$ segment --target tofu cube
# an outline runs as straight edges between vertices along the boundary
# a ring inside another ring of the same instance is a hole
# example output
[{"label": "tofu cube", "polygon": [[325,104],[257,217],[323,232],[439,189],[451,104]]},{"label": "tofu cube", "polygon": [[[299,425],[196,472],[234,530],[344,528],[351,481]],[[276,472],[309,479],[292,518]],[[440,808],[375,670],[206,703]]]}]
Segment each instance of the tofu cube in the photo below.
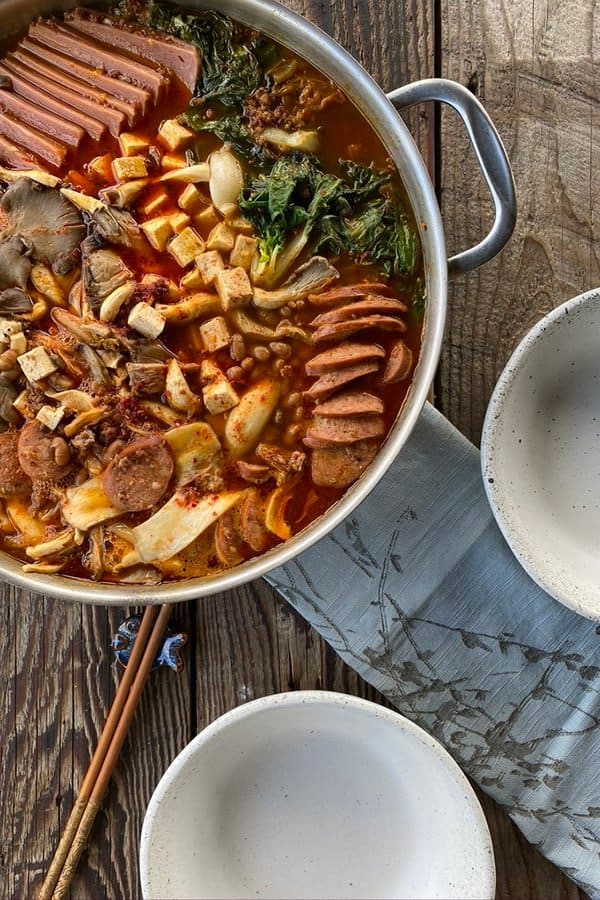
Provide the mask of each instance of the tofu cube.
[{"label": "tofu cube", "polygon": [[4,343],[9,343],[11,338],[13,335],[23,331],[22,323],[6,319],[0,319],[0,341]]},{"label": "tofu cube", "polygon": [[168,251],[182,268],[184,268],[194,261],[197,256],[204,251],[205,245],[202,239],[193,228],[188,227],[169,242]]},{"label": "tofu cube", "polygon": [[130,157],[118,157],[113,160],[112,167],[115,178],[119,181],[125,181],[133,179],[144,178],[148,176],[148,169],[146,159],[141,156],[132,156]]},{"label": "tofu cube", "polygon": [[183,276],[180,281],[180,288],[182,292],[191,292],[200,291],[205,287],[205,283],[198,269],[192,269]]},{"label": "tofu cube", "polygon": [[253,289],[245,269],[238,267],[231,269],[226,269],[218,273],[215,282],[216,289],[223,307],[225,311],[248,304],[253,299]]},{"label": "tofu cube", "polygon": [[145,138],[132,133],[124,132],[119,137],[119,144],[121,152],[125,157],[130,157],[145,153],[148,149],[150,145],[149,141]]},{"label": "tofu cube", "polygon": [[249,272],[251,266],[252,260],[258,244],[258,240],[238,233],[233,248],[230,254],[230,264],[234,267],[241,267]]},{"label": "tofu cube", "polygon": [[161,167],[163,171],[172,171],[176,169],[185,168],[188,164],[183,154],[168,153],[163,155],[161,162]]},{"label": "tofu cube", "polygon": [[205,406],[209,413],[216,414],[224,412],[239,404],[239,397],[234,389],[217,365],[210,360],[203,360],[201,364],[201,378],[204,384],[202,393]]},{"label": "tofu cube", "polygon": [[23,390],[16,398],[13,402],[13,406],[25,419],[33,419],[35,416],[35,407],[32,407],[32,402],[31,392],[28,390]]},{"label": "tofu cube", "polygon": [[18,356],[26,352],[27,348],[27,340],[25,334],[22,332],[18,332],[10,336],[10,349],[14,351]]},{"label": "tofu cube", "polygon": [[225,218],[227,223],[234,231],[250,236],[254,234],[254,229],[252,224],[237,213],[237,207],[234,215],[230,215]]},{"label": "tofu cube", "polygon": [[129,313],[128,322],[129,326],[147,338],[154,339],[158,337],[164,329],[166,321],[163,315],[147,303],[141,301],[135,305]]},{"label": "tofu cube", "polygon": [[194,137],[194,133],[180,124],[176,119],[170,119],[163,122],[158,131],[160,138],[170,151],[176,151],[188,146]]},{"label": "tofu cube", "polygon": [[220,220],[219,215],[215,207],[212,205],[207,206],[200,212],[193,216],[193,220],[196,227],[203,233],[208,233]]},{"label": "tofu cube", "polygon": [[203,253],[196,257],[196,267],[201,276],[204,285],[209,285],[213,284],[218,274],[225,269],[223,258],[217,250],[211,250]]},{"label": "tofu cube", "polygon": [[87,172],[90,177],[94,179],[99,179],[108,184],[112,182],[112,164],[113,158],[109,153],[96,157],[91,160],[87,167]]},{"label": "tofu cube", "polygon": [[217,316],[201,324],[199,328],[205,351],[209,353],[213,353],[229,345],[230,335],[226,321],[223,317]]},{"label": "tofu cube", "polygon": [[58,426],[63,418],[65,413],[65,408],[62,406],[54,407],[49,405],[45,405],[41,407],[36,415],[36,419],[46,426],[50,431],[54,431]]},{"label": "tofu cube", "polygon": [[224,252],[228,252],[232,250],[235,242],[235,234],[231,228],[223,222],[219,222],[211,231],[208,236],[206,245],[208,250],[216,250]]},{"label": "tofu cube", "polygon": [[156,250],[161,251],[165,250],[169,241],[173,234],[173,231],[169,217],[165,216],[160,216],[149,220],[142,224],[142,229],[149,242]]},{"label": "tofu cube", "polygon": [[47,352],[43,347],[36,347],[18,357],[18,363],[23,373],[28,381],[33,382],[40,380],[57,371],[58,367]]},{"label": "tofu cube", "polygon": [[139,211],[145,215],[152,216],[170,203],[170,199],[169,195],[164,187],[160,186],[159,187],[147,195],[143,202],[138,207]]},{"label": "tofu cube", "polygon": [[180,208],[190,215],[194,215],[201,212],[206,205],[206,200],[203,194],[200,192],[195,184],[189,183],[178,198],[178,204]]},{"label": "tofu cube", "polygon": [[182,211],[169,216],[171,226],[174,232],[178,234],[182,231],[189,225],[191,220],[189,215]]}]

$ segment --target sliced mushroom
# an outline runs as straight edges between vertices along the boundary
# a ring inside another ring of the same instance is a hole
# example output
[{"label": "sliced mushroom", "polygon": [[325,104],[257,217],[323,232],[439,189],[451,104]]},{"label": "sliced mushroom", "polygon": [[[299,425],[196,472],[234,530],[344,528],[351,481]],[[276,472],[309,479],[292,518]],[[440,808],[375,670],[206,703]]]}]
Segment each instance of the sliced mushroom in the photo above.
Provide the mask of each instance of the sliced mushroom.
[{"label": "sliced mushroom", "polygon": [[[7,226],[2,236],[5,241],[19,235],[25,248],[34,260],[50,265],[55,274],[68,274],[78,263],[80,245],[85,236],[85,227],[80,213],[70,201],[61,195],[58,189],[38,184],[27,178],[22,178],[12,184],[0,200],[0,209],[6,218]],[[12,280],[3,286],[24,285],[11,276]]]},{"label": "sliced mushroom", "polygon": [[92,227],[95,234],[111,245],[128,249],[138,248],[145,243],[142,232],[134,217],[125,210],[103,205],[92,215]]},{"label": "sliced mushroom", "polygon": [[[33,304],[31,297],[21,287],[12,287],[4,290],[0,293],[0,314],[13,316],[26,315],[31,312]],[[0,259],[1,261],[2,250],[5,244],[0,247]],[[0,273],[2,269],[2,264],[0,260]]]},{"label": "sliced mushroom", "polygon": [[103,301],[119,288],[133,280],[131,271],[115,251],[107,249],[99,249],[89,253],[84,252],[82,275],[85,296],[92,310],[96,310]]},{"label": "sliced mushroom", "polygon": [[308,294],[320,291],[339,277],[339,272],[324,257],[316,256],[298,268],[278,290],[269,291],[258,288],[254,288],[254,304],[263,309],[277,309],[291,302],[305,299]]}]

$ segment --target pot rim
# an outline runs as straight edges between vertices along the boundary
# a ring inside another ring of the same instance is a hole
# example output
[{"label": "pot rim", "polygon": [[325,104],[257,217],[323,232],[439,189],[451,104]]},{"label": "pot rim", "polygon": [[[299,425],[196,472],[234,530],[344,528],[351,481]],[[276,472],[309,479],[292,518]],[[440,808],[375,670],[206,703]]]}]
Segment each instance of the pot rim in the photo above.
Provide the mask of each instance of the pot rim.
[{"label": "pot rim", "polygon": [[[344,520],[364,500],[386,472],[409,437],[427,399],[440,357],[446,316],[448,275],[444,232],[437,200],[422,157],[407,127],[381,88],[358,62],[330,36],[301,16],[271,0],[220,0],[219,11],[242,23],[253,27],[298,53],[340,86],[375,130],[396,165],[410,201],[417,223],[422,223],[420,241],[424,256],[427,299],[420,354],[409,390],[396,419],[375,459],[356,483],[317,520],[283,544],[235,568],[213,576],[169,582],[157,585],[131,585],[100,582],[60,575],[44,575],[22,572],[22,562],[0,550],[0,577],[19,587],[59,599],[94,604],[122,606],[147,605],[187,601],[233,589],[256,579],[285,564],[323,538]],[[17,9],[22,6],[31,21],[33,12],[28,0],[11,0],[5,6],[0,18],[13,24]],[[215,8],[214,0],[183,0],[182,5],[192,8]],[[56,8],[56,3],[35,3],[36,10]],[[59,3],[63,9],[77,5],[75,0]]]}]

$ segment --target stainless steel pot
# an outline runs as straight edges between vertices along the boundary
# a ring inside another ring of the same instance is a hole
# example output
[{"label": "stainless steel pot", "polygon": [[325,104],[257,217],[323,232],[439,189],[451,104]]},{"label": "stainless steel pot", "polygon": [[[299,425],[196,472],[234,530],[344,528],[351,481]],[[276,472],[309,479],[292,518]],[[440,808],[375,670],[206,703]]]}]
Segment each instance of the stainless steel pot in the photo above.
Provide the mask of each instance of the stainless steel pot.
[{"label": "stainless steel pot", "polygon": [[[323,537],[347,517],[380,480],[409,437],[427,397],[438,364],[446,315],[448,272],[467,272],[493,258],[505,245],[513,230],[516,216],[515,186],[503,145],[489,117],[477,99],[461,85],[444,79],[431,79],[403,86],[386,96],[368,74],[348,53],[319,29],[272,0],[183,0],[182,5],[199,8],[216,7],[222,12],[266,34],[297,52],[342,87],[374,128],[398,167],[418,222],[427,223],[421,237],[424,252],[428,302],[424,325],[422,349],[410,391],[393,427],[375,461],[356,484],[326,514],[287,543],[222,575],[155,586],[110,585],[60,576],[24,575],[19,562],[0,553],[0,577],[22,587],[63,599],[109,605],[133,605],[183,601],[231,589],[259,577],[292,559]],[[453,107],[460,114],[495,204],[495,222],[489,234],[476,246],[447,261],[443,227],[435,195],[421,156],[397,110],[428,100],[437,100]],[[0,7],[0,33],[9,35],[28,23],[36,15],[79,5],[71,0],[56,3],[51,0],[6,0]]]}]

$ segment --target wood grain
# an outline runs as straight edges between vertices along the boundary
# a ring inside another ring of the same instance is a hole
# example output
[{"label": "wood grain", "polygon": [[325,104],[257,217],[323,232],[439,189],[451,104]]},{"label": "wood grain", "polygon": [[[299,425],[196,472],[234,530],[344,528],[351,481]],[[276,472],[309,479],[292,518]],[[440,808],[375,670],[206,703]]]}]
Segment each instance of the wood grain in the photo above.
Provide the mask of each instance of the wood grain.
[{"label": "wood grain", "polygon": [[[438,387],[441,410],[469,437],[478,441],[487,403],[497,379],[514,347],[536,320],[563,301],[598,284],[600,243],[597,225],[600,197],[595,177],[599,160],[600,117],[597,54],[598,14],[593,3],[567,4],[553,0],[495,4],[478,0],[451,0],[441,5],[442,74],[470,87],[486,106],[504,140],[513,165],[520,213],[514,238],[502,255],[479,271],[453,282],[450,293],[450,313]],[[442,127],[442,211],[452,250],[474,244],[490,224],[490,206],[473,157],[452,115],[444,113]]]},{"label": "wood grain", "polygon": [[[287,0],[287,5],[321,25],[359,59],[385,89],[442,71],[469,85],[485,100],[509,146],[522,196],[518,236],[502,259],[477,274],[453,283],[450,323],[438,388],[444,411],[469,435],[476,437],[493,382],[517,338],[539,314],[596,275],[597,256],[592,215],[596,200],[588,179],[597,161],[593,142],[598,122],[590,8],[567,17],[554,2],[498,6],[478,0],[451,0],[434,11],[433,0]],[[139,898],[137,851],[142,818],[149,798],[165,767],[192,736],[210,720],[247,699],[285,690],[320,688],[344,691],[384,702],[263,582],[177,608],[173,622],[191,635],[186,670],[180,677],[163,670],[152,677],[72,891],[73,898]],[[125,611],[67,605],[1,586],[4,626],[0,630],[0,671],[3,677],[3,714],[0,727],[0,897],[32,898],[53,850],[109,708],[118,676],[108,644]],[[582,897],[575,887],[526,843],[498,806],[482,797],[497,849],[498,897],[525,900]],[[456,248],[475,242],[487,222],[484,196],[458,126],[444,119],[444,170],[440,182],[447,229]],[[411,111],[407,121],[436,179],[436,117],[431,108]]]}]

